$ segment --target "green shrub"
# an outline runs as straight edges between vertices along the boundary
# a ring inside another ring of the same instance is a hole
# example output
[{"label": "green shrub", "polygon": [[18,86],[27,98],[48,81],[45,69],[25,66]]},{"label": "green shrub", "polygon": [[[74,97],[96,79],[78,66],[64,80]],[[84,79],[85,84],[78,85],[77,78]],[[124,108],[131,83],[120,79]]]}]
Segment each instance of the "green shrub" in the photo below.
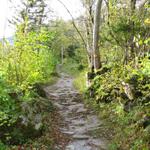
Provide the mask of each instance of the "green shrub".
[{"label": "green shrub", "polygon": [[[149,117],[150,111],[149,107],[150,103],[150,93],[149,95],[150,87],[150,81],[149,70],[150,72],[149,66],[150,60],[145,57],[139,65],[137,69],[132,67],[132,65],[125,66],[115,65],[111,66],[111,71],[105,72],[102,74],[96,76],[93,81],[91,87],[86,92],[90,97],[89,93],[92,89],[93,94],[93,98],[90,100],[89,104],[94,106],[95,108],[107,121],[110,125],[111,130],[113,129],[114,134],[113,141],[109,148],[111,150],[117,149],[121,149],[128,150],[126,149],[137,150],[135,149],[147,150],[149,146],[149,140],[150,136],[149,131],[150,122]],[[133,99],[130,99],[127,94],[124,85],[121,83],[124,82],[130,86],[133,95]],[[128,111],[124,108],[129,107]]]},{"label": "green shrub", "polygon": [[[23,101],[30,101],[34,100],[37,95],[33,88],[35,84],[47,81],[51,79],[52,75],[55,71],[55,67],[57,62],[55,55],[51,47],[52,41],[53,41],[54,33],[50,32],[44,28],[40,30],[42,31],[36,32],[28,32],[26,33],[22,32],[22,26],[19,26],[15,37],[15,41],[13,46],[6,45],[6,47],[0,46],[0,100],[0,137],[1,141],[7,144],[12,144],[16,141],[24,141],[24,134],[17,129],[18,124],[20,117],[23,113],[21,105]],[[0,143],[0,149],[3,149],[4,145]],[[12,142],[13,138],[15,140]]]}]

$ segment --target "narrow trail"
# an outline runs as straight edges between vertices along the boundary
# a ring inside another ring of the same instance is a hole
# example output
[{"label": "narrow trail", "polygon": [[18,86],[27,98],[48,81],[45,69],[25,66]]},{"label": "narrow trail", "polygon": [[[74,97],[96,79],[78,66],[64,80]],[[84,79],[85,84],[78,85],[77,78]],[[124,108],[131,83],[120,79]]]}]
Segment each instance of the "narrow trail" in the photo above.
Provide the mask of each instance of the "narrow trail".
[{"label": "narrow trail", "polygon": [[[61,73],[61,77],[57,83],[51,86],[49,86],[45,87],[45,90],[48,96],[52,101],[55,106],[57,107],[58,111],[59,115],[60,114],[64,121],[60,127],[60,131],[71,138],[70,142],[68,144],[65,148],[65,150],[107,150],[106,142],[107,143],[104,139],[96,137],[95,135],[91,134],[95,130],[100,127],[102,123],[93,112],[87,109],[84,105],[82,101],[81,95],[79,93],[73,86],[73,79],[67,75]],[[58,145],[57,144],[56,150],[60,150]]]}]

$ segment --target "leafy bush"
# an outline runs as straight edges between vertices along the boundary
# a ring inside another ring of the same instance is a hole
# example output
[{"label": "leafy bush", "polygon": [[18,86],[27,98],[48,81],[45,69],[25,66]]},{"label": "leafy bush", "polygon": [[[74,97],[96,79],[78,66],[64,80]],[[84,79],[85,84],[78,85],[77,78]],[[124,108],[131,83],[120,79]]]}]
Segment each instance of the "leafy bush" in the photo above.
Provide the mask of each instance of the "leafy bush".
[{"label": "leafy bush", "polygon": [[[7,45],[8,43],[4,46],[6,47],[0,46],[0,55],[1,53],[0,60],[0,137],[2,141],[6,144],[12,144],[15,140],[13,142],[10,140],[15,139],[20,141],[24,141],[24,136],[17,128],[17,124],[20,119],[20,117],[23,113],[21,105],[24,101],[32,101],[37,95],[34,90],[34,84],[44,82],[50,80],[52,75],[55,70],[56,62],[56,58],[54,53],[51,48],[52,40],[53,42],[54,33],[50,32],[44,28],[40,30],[42,31],[36,32],[28,32],[26,33],[22,32],[22,26],[19,26],[15,37],[15,41],[13,46]],[[1,148],[3,144],[0,143]]]},{"label": "leafy bush", "polygon": [[6,78],[10,84],[16,85],[21,87],[22,88],[26,87],[30,84],[34,84],[36,82],[44,81],[45,79],[50,78],[51,73],[54,71],[55,65],[56,64],[55,57],[51,50],[49,45],[48,44],[49,40],[52,40],[53,36],[52,32],[50,37],[50,33],[42,30],[40,33],[31,32],[24,34],[19,31],[18,32],[16,36],[16,39],[14,47],[10,50],[8,54],[6,54],[4,58],[5,60],[5,64],[4,71]]},{"label": "leafy bush", "polygon": [[8,85],[3,79],[1,75],[0,80],[0,127],[6,124],[9,126],[16,120],[15,115],[16,117],[15,112],[16,107],[15,104],[15,100],[11,98],[9,94],[11,91],[12,90],[10,86],[8,86]]},{"label": "leafy bush", "polygon": [[[96,110],[100,112],[100,113],[110,124],[110,128],[114,130],[113,142],[110,146],[110,149],[132,149],[134,150],[139,149],[143,149],[147,150],[149,146],[149,140],[150,136],[149,132],[150,122],[150,111],[149,107],[150,103],[150,95],[149,93],[150,89],[150,85],[149,66],[150,60],[146,58],[140,61],[142,62],[139,64],[137,69],[132,67],[132,65],[125,66],[113,65],[110,71],[104,72],[101,74],[96,76],[93,81],[91,87],[86,92],[90,97],[89,92],[93,92],[92,102],[91,100],[89,103],[93,103]],[[130,99],[130,96],[127,94],[133,94],[133,99]],[[102,69],[98,72],[102,72],[103,68]],[[124,86],[123,81],[125,84]]]},{"label": "leafy bush", "polygon": [[0,140],[0,149],[2,150],[6,150],[7,148]]}]

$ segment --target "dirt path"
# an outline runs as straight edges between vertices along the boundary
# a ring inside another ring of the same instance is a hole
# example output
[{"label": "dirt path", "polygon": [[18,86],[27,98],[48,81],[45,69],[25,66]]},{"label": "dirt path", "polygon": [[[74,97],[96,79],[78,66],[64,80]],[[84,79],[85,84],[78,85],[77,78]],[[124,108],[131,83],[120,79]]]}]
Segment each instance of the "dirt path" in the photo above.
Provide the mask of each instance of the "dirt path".
[{"label": "dirt path", "polygon": [[[61,77],[57,83],[55,85],[51,86],[47,86],[45,89],[47,94],[54,104],[58,109],[58,113],[60,114],[64,121],[60,126],[60,131],[70,137],[71,139],[67,146],[66,146],[65,150],[107,150],[106,141],[103,140],[105,139],[98,138],[93,134],[91,133],[101,126],[101,124],[102,124],[94,113],[86,108],[81,100],[81,96],[73,86],[73,79],[65,74],[61,73]],[[56,150],[60,150],[58,145],[57,144],[56,149]]]}]

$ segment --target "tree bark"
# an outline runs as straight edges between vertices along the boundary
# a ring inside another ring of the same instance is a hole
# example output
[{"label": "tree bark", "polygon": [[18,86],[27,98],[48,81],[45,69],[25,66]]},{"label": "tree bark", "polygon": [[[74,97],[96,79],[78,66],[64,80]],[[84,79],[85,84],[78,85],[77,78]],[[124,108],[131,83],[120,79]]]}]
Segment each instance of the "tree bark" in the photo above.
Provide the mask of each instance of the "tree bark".
[{"label": "tree bark", "polygon": [[130,4],[131,3],[131,19],[130,23],[131,29],[131,38],[128,40],[130,40],[129,44],[130,42],[131,54],[131,58],[134,58],[135,60],[135,45],[134,40],[135,30],[134,32],[135,28],[134,30],[135,26],[135,23],[133,19],[132,18],[134,16],[136,7],[136,0],[131,0]]},{"label": "tree bark", "polygon": [[94,19],[93,35],[93,49],[94,63],[94,67],[95,71],[101,68],[102,64],[101,66],[101,62],[99,48],[99,38],[100,24],[101,10],[102,4],[102,0],[97,0],[96,5],[96,7]]},{"label": "tree bark", "polygon": [[94,5],[92,0],[88,1],[83,1],[83,5],[84,5],[86,11],[85,12],[85,21],[86,37],[87,48],[88,54],[88,59],[90,72],[92,72],[92,68],[94,68],[94,64],[93,51],[93,23],[94,25],[93,19],[94,21],[93,16],[93,9],[92,11],[93,5]]},{"label": "tree bark", "polygon": [[61,51],[61,63],[63,66],[64,62],[64,48],[62,46]]}]

